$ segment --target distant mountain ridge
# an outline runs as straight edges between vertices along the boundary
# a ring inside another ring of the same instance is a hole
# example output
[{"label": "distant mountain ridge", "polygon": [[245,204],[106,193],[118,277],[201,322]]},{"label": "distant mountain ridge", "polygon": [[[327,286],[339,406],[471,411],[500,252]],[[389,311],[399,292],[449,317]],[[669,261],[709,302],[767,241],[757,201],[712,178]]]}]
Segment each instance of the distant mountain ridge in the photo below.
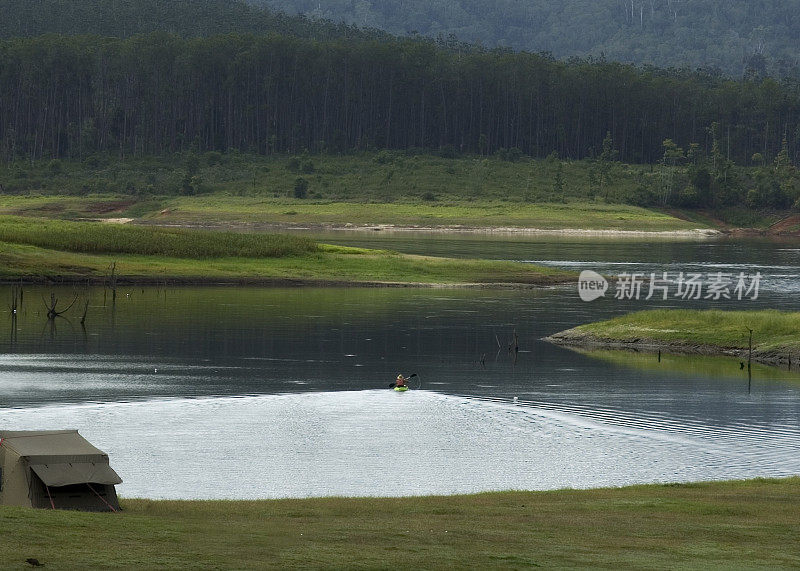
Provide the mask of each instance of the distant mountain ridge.
[{"label": "distant mountain ridge", "polygon": [[322,40],[342,38],[387,39],[389,35],[417,35],[480,44],[488,48],[503,47],[533,52],[549,52],[558,58],[602,58],[612,61],[664,67],[717,70],[733,77],[800,77],[800,0],[306,0],[0,0],[0,38],[29,37],[50,33],[70,35],[88,34],[121,37],[143,33],[166,32],[189,38],[231,33],[276,34]]},{"label": "distant mountain ridge", "polygon": [[460,40],[536,52],[551,52],[557,57],[605,57],[610,60],[667,67],[715,68],[733,76],[752,75],[797,76],[800,62],[800,0],[431,0],[247,0],[254,5],[385,30],[398,35],[417,33],[436,37],[454,35]]}]

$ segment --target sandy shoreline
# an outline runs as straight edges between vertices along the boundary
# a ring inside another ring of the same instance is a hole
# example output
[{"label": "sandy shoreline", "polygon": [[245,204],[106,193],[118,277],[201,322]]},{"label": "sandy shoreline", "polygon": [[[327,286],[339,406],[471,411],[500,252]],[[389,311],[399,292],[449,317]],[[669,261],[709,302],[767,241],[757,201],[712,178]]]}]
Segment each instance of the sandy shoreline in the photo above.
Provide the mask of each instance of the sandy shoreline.
[{"label": "sandy shoreline", "polygon": [[660,231],[644,231],[604,229],[585,229],[575,228],[551,229],[516,227],[477,227],[455,226],[399,226],[387,224],[376,225],[352,226],[331,226],[326,229],[333,231],[370,231],[392,233],[418,233],[515,235],[541,236],[602,237],[622,238],[629,237],[678,238],[698,239],[703,238],[714,238],[724,235],[719,230],[698,228],[686,230]]},{"label": "sandy shoreline", "polygon": [[[575,283],[578,277],[558,278],[543,275],[539,280],[528,282],[476,282],[454,283],[367,281],[291,278],[250,277],[232,278],[209,277],[131,276],[118,276],[116,282],[118,288],[129,286],[182,287],[246,286],[255,287],[316,287],[401,288],[455,289],[506,289],[510,290],[551,288]],[[107,286],[109,278],[101,276],[88,277],[84,276],[21,276],[0,278],[0,285],[24,284],[29,285],[67,286],[72,285]]]},{"label": "sandy shoreline", "polygon": [[319,232],[363,232],[404,233],[473,235],[543,236],[631,238],[694,239],[712,239],[722,237],[725,233],[715,229],[702,228],[662,231],[569,228],[557,229],[519,227],[444,226],[429,226],[382,224],[328,224],[324,223],[308,224],[265,223],[255,222],[196,222],[160,222],[155,219],[134,220],[136,224],[187,228],[262,231]]}]

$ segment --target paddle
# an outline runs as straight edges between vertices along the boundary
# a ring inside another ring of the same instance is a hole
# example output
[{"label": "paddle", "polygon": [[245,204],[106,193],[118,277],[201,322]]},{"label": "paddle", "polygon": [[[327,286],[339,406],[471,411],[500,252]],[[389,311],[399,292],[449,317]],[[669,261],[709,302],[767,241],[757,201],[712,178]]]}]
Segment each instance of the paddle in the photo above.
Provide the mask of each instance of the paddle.
[{"label": "paddle", "polygon": [[[415,373],[414,373],[412,374],[406,378],[406,380],[410,380],[411,378],[419,376]],[[396,382],[389,384],[389,388],[395,388],[396,386]]]}]

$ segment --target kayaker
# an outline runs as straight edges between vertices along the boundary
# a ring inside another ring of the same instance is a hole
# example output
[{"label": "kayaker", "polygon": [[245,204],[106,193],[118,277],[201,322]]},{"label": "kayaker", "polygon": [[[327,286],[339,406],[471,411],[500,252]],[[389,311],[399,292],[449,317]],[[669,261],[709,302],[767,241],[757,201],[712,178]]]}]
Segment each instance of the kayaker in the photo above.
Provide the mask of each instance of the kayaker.
[{"label": "kayaker", "polygon": [[401,374],[398,374],[395,385],[397,386],[395,387],[401,387],[406,386],[406,381],[405,377]]}]

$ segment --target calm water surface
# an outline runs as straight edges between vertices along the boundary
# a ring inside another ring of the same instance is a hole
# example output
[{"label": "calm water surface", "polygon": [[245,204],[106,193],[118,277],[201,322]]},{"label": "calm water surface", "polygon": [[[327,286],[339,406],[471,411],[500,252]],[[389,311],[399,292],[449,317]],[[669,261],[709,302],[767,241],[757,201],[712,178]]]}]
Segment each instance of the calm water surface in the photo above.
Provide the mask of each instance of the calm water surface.
[{"label": "calm water surface", "polygon": [[[81,309],[51,323],[44,316],[42,299],[51,289],[29,287],[14,330],[9,319],[0,333],[0,426],[7,429],[76,428],[109,453],[125,481],[119,492],[129,496],[188,498],[456,493],[495,489],[538,489],[800,474],[800,380],[795,373],[757,366],[750,380],[728,359],[666,359],[661,363],[646,355],[581,354],[539,341],[541,337],[584,322],[657,306],[690,307],[684,300],[580,302],[574,287],[517,291],[394,289],[122,288],[115,303],[100,289],[77,291],[91,299],[85,328],[79,324]],[[799,310],[800,248],[766,242],[654,243],[579,241],[506,241],[465,239],[436,241],[441,253],[539,261],[565,267],[589,267],[610,275],[625,266],[649,271],[759,271],[765,276],[758,301],[698,303],[704,308],[776,307]],[[386,388],[398,372],[419,373],[418,390],[399,395]],[[428,238],[397,243],[393,249],[432,251]],[[408,484],[392,488],[386,484],[400,470]],[[517,333],[521,352],[510,355],[506,347]],[[66,303],[73,298],[72,287],[54,290]],[[0,299],[10,299],[10,288],[0,288]]]}]

